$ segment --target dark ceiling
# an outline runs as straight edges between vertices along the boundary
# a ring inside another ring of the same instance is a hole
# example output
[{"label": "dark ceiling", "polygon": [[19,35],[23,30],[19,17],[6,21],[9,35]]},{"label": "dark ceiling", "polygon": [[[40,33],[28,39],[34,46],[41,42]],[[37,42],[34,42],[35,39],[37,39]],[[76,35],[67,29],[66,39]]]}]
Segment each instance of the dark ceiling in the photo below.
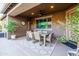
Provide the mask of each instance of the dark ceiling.
[{"label": "dark ceiling", "polygon": [[[43,3],[27,11],[22,13],[19,15],[18,16],[28,17],[26,16],[31,17],[38,17],[42,15],[46,15],[54,13],[60,11],[66,10],[71,7],[76,5],[76,3]],[[51,9],[50,6],[54,6],[55,7]],[[34,15],[30,14],[33,13],[34,13]],[[41,15],[39,14],[42,13]]]}]

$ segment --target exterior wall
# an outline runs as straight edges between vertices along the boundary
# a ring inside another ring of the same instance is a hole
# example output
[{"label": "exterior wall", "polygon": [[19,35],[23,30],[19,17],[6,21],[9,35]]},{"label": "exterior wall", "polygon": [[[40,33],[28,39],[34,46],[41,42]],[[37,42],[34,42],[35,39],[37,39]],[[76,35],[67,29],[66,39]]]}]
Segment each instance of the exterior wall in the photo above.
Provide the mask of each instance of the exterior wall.
[{"label": "exterior wall", "polygon": [[[55,35],[58,36],[65,34],[66,31],[65,30],[64,24],[66,23],[65,14],[66,16],[66,11],[62,11],[52,14],[52,33],[53,31]],[[33,18],[31,26],[32,25],[31,27],[33,27],[31,28],[35,27],[36,21],[35,23],[35,18],[34,20]],[[63,24],[63,25],[62,26],[62,24]]]},{"label": "exterior wall", "polygon": [[[67,34],[66,31],[66,27],[63,25],[65,25],[67,21],[66,16],[66,12],[71,9],[77,6],[76,5],[72,6],[66,10],[57,12],[53,14],[51,14],[52,16],[52,33],[53,31],[56,36],[66,35]],[[32,24],[32,28],[35,27],[35,23],[36,25],[35,20],[36,19],[33,19]],[[48,14],[48,16],[49,16],[49,15]]]},{"label": "exterior wall", "polygon": [[[27,27],[27,21],[25,20],[28,20],[21,17],[15,17],[17,18],[9,16],[8,19],[14,20],[15,21],[17,25],[16,26],[16,31],[14,33],[16,34],[16,38],[17,37],[25,36],[26,35]],[[22,22],[25,22],[25,25],[22,25]],[[10,35],[11,33],[8,34]],[[10,37],[10,36],[9,36],[9,37]]]}]

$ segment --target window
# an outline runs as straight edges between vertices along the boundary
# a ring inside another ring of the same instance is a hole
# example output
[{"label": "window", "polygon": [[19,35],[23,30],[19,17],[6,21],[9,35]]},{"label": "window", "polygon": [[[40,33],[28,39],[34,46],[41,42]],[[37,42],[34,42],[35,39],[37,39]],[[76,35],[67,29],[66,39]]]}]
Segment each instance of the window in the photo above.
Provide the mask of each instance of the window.
[{"label": "window", "polygon": [[39,29],[50,29],[52,24],[51,19],[52,18],[44,18],[42,19],[43,18],[36,20],[36,28]]}]

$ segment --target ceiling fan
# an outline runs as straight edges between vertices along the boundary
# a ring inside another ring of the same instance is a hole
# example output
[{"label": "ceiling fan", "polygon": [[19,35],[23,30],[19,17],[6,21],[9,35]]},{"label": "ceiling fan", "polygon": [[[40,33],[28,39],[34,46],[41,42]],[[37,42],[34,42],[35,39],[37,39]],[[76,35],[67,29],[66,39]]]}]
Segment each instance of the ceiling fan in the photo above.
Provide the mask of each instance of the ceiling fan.
[{"label": "ceiling fan", "polygon": [[41,10],[37,11],[37,13],[39,16],[43,16],[46,15],[46,11],[44,10]]}]

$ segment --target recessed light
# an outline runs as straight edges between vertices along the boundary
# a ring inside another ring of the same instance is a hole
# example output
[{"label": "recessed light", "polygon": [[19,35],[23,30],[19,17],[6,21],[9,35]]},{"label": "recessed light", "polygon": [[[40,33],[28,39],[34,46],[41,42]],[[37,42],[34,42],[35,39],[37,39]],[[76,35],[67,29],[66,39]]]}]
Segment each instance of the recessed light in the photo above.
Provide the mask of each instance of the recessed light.
[{"label": "recessed light", "polygon": [[54,6],[50,6],[50,8],[54,8]]},{"label": "recessed light", "polygon": [[30,13],[33,15],[34,15],[34,13]]}]

